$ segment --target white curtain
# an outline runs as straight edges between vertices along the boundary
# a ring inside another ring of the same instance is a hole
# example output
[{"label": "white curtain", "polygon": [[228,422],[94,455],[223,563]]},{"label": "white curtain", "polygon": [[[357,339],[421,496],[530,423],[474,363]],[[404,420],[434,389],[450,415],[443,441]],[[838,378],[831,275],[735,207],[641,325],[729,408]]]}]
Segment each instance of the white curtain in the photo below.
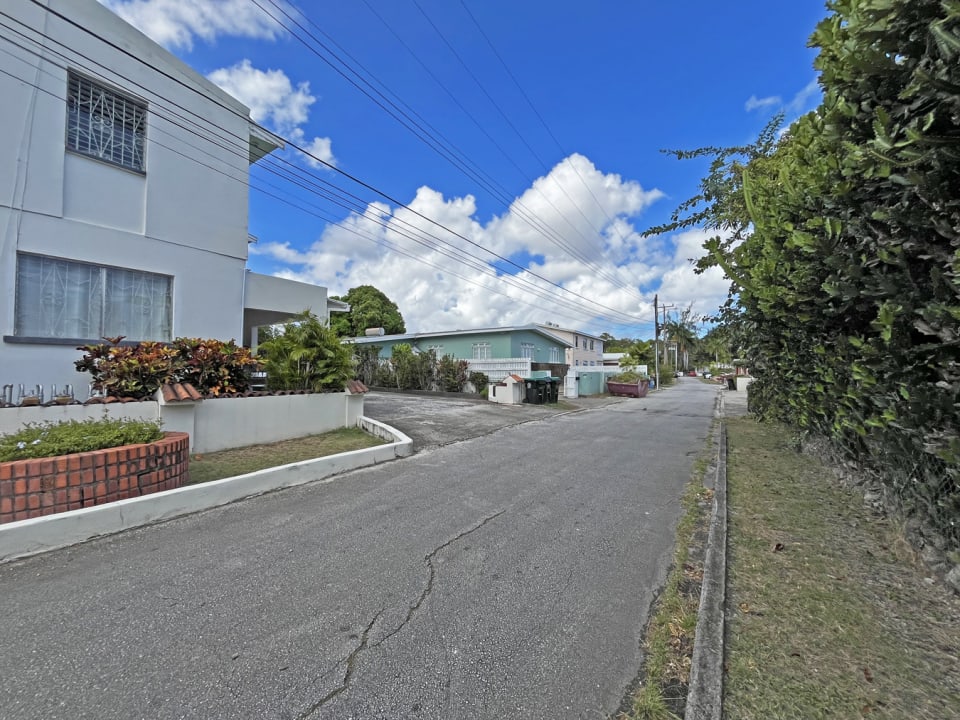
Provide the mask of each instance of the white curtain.
[{"label": "white curtain", "polygon": [[95,266],[30,255],[18,255],[16,313],[16,334],[21,336],[90,339],[99,338],[102,310],[101,269]]},{"label": "white curtain", "polygon": [[166,276],[136,271],[104,267],[39,256],[20,254],[18,258],[15,332],[18,336],[94,340],[107,336],[123,335],[130,340],[171,340],[171,279]]},{"label": "white curtain", "polygon": [[130,340],[170,340],[170,278],[163,276],[136,271],[108,268],[106,275],[104,314],[104,335],[111,337],[121,335]]}]

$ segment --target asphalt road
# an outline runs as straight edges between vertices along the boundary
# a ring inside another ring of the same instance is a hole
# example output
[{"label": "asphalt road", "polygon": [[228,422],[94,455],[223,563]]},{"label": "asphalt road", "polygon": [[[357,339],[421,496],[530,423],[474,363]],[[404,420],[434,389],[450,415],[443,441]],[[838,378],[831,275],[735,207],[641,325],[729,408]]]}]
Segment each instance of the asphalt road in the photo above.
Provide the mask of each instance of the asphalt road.
[{"label": "asphalt road", "polygon": [[650,603],[668,567],[681,490],[708,433],[716,390],[692,380],[649,397],[516,425],[465,441],[421,451],[413,457],[36,557],[0,566],[0,713],[3,718],[364,718],[603,718],[615,711],[641,663],[640,641]]}]

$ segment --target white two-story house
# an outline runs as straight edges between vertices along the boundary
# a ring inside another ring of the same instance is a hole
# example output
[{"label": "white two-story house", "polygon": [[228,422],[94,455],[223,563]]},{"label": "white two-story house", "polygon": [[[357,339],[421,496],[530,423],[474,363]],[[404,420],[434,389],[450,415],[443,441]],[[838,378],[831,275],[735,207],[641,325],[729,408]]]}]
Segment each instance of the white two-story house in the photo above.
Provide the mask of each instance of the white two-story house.
[{"label": "white two-story house", "polygon": [[281,321],[308,307],[320,317],[328,317],[326,288],[251,273],[247,269],[249,166],[282,145],[282,141],[250,121],[249,109],[94,0],[10,0],[4,3],[4,23],[11,27],[0,36],[0,250],[0,384],[74,384],[77,397],[85,399],[89,378],[76,372],[77,346],[97,342],[104,337],[166,341],[185,336],[250,342],[252,327]]},{"label": "white two-story house", "polygon": [[598,336],[592,335],[579,330],[566,329],[551,323],[547,323],[537,326],[570,343],[565,352],[564,362],[572,369],[577,370],[591,367],[598,368],[603,366],[603,340]]}]

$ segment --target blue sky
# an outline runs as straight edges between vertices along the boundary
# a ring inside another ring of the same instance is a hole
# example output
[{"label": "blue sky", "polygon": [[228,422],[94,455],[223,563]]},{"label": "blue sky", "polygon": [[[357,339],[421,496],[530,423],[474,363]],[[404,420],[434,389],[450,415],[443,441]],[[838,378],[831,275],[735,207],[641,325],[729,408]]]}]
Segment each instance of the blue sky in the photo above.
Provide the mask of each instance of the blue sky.
[{"label": "blue sky", "polygon": [[[676,160],[659,151],[750,142],[776,111],[784,110],[789,121],[820,102],[808,37],[827,12],[821,0],[739,0],[735,3],[535,0],[357,0],[344,3],[272,0],[100,0],[251,107],[256,120],[364,185],[291,149],[251,169],[250,232],[259,238],[248,263],[253,270],[325,285],[335,295],[361,284],[374,284],[398,304],[411,332],[546,322],[618,335],[651,336],[653,293],[663,302],[709,315],[725,298],[727,283],[719,272],[694,276],[688,259],[699,255],[703,232],[643,239],[638,232],[666,220],[676,204],[695,193],[706,163]],[[353,212],[303,187],[329,183],[356,200]],[[298,167],[296,182],[276,174],[280,167]],[[413,126],[426,142],[388,113],[384,106]]]}]

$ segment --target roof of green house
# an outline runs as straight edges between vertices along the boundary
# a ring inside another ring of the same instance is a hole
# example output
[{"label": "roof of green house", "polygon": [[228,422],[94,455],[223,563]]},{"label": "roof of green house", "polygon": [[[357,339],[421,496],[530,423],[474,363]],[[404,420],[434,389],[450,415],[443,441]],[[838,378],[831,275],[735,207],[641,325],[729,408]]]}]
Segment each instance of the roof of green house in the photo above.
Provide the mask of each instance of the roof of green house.
[{"label": "roof of green house", "polygon": [[346,341],[358,344],[367,344],[390,341],[412,341],[442,337],[515,332],[520,331],[528,331],[537,333],[544,336],[562,346],[572,347],[572,343],[551,333],[545,327],[534,324],[509,327],[483,328],[445,331],[426,333],[414,333],[358,337],[346,339]]}]

